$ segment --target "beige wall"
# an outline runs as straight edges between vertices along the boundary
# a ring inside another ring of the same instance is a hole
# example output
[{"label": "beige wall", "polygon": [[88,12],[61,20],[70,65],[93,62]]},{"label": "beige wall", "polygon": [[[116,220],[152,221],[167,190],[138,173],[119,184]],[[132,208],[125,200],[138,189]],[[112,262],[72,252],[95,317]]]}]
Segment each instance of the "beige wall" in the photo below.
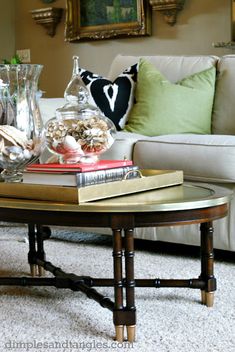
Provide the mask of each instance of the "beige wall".
[{"label": "beige wall", "polygon": [[[160,13],[153,13],[153,19],[152,24],[153,32],[151,37],[131,38],[87,42],[83,43],[68,43],[64,41],[64,26],[65,16],[62,22],[58,25],[56,35],[52,38],[46,35],[45,29],[33,21],[29,12],[30,10],[47,6],[39,0],[16,0],[16,49],[21,49],[30,48],[32,63],[42,63],[44,67],[40,82],[40,88],[46,91],[46,96],[51,97],[62,96],[65,87],[71,76],[72,64],[72,56],[75,54],[80,56],[80,65],[100,74],[107,74],[111,62],[118,53],[140,55],[167,54],[212,54],[220,56],[231,53],[228,49],[212,48],[212,42],[229,41],[231,37],[230,12],[230,0],[186,0],[184,10],[179,14],[177,24],[171,27],[165,23]],[[50,5],[65,8],[65,0],[58,0]]]},{"label": "beige wall", "polygon": [[0,0],[0,61],[1,63],[3,59],[9,59],[14,55],[15,49],[15,0],[11,0],[3,1],[5,0]]}]

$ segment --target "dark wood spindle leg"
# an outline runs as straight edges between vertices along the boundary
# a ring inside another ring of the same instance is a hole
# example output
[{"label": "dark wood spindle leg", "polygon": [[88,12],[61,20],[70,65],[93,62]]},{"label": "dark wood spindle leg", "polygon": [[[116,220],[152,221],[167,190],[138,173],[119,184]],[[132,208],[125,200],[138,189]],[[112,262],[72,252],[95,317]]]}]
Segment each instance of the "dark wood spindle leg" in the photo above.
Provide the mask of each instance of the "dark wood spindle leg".
[{"label": "dark wood spindle leg", "polygon": [[[41,225],[36,225],[37,231],[36,235],[37,243],[37,258],[42,259],[40,260],[45,260],[46,258],[44,250],[44,242],[43,244],[44,239],[44,235],[43,226]],[[45,275],[45,271],[43,267],[39,266],[38,267],[38,274],[40,277]]]},{"label": "dark wood spindle leg", "polygon": [[214,293],[216,289],[216,280],[214,276],[214,263],[213,240],[213,229],[212,222],[208,222],[206,223],[202,223],[200,227],[201,235],[201,273],[200,277],[205,281],[205,290],[201,290],[202,305],[203,303],[208,307],[212,307],[214,302]]},{"label": "dark wood spindle leg", "polygon": [[125,262],[126,284],[126,311],[128,315],[127,334],[127,340],[132,343],[135,339],[136,321],[135,293],[135,289],[134,268],[134,244],[133,229],[126,229],[125,232],[124,244],[125,246]]},{"label": "dark wood spindle leg", "polygon": [[113,230],[113,260],[114,282],[114,297],[115,301],[113,317],[115,327],[116,337],[117,342],[123,342],[124,338],[124,326],[123,321],[121,324],[121,315],[124,309],[123,304],[123,292],[122,269],[122,239],[121,230]]},{"label": "dark wood spindle leg", "polygon": [[36,243],[35,239],[36,237],[35,228],[35,224],[28,224],[28,229],[29,247],[28,258],[28,262],[30,266],[30,270],[31,274],[32,277],[36,276],[37,268],[35,261],[36,255]]}]

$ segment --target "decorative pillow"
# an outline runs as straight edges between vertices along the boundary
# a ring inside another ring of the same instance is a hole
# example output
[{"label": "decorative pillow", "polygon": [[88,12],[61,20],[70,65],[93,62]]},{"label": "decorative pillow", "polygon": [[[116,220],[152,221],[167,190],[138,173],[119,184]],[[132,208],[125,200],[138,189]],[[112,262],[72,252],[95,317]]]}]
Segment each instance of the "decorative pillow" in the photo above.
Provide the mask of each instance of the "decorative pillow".
[{"label": "decorative pillow", "polygon": [[216,71],[215,66],[187,77],[175,84],[170,82],[150,63],[141,58],[140,60],[135,95],[136,101],[129,116],[127,125],[125,127],[125,131],[137,133],[149,136],[189,133],[198,134],[211,134],[211,118],[215,87]]},{"label": "decorative pillow", "polygon": [[131,66],[118,76],[113,82],[105,78],[84,69],[80,68],[80,74],[83,81],[89,91],[91,99],[90,102],[93,105],[98,106],[105,116],[112,120],[118,131],[124,127],[128,117],[129,112],[133,105],[134,94],[134,90],[137,78],[138,64],[134,64],[136,65]]}]

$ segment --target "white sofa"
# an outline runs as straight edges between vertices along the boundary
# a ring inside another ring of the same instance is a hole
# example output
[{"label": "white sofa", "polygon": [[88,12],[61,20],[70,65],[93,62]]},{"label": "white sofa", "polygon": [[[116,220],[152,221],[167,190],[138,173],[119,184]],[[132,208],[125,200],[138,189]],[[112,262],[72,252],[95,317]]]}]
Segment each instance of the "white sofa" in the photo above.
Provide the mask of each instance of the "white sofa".
[{"label": "white sofa", "polygon": [[[150,56],[145,58],[154,64],[162,74],[166,76],[169,81],[175,82],[194,73],[199,72],[215,65],[218,71],[212,117],[212,135],[202,135],[184,134],[149,137],[126,132],[118,132],[115,142],[110,150],[102,156],[107,159],[112,158],[117,159],[125,157],[133,158],[135,164],[142,168],[163,169],[176,169],[184,171],[185,180],[221,185],[235,192],[235,55],[228,55],[220,58],[215,56]],[[195,245],[199,245],[199,238],[198,225],[175,227],[137,229],[135,234],[138,238]],[[214,244],[215,248],[224,250],[235,251],[235,199],[233,199],[230,206],[229,216],[223,219],[215,221]],[[118,55],[114,60],[110,69],[109,78],[114,79],[124,69],[138,61],[139,57]],[[64,103],[64,99],[41,99],[40,104],[42,116],[45,121],[54,115],[55,109]],[[101,230],[92,229],[97,232]]]}]

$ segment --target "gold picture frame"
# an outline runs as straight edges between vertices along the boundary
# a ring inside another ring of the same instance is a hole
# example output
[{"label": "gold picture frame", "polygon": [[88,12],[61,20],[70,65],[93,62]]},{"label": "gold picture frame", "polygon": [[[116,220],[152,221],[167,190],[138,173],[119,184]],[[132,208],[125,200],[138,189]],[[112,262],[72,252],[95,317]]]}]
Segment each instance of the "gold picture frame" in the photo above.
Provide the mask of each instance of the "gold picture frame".
[{"label": "gold picture frame", "polygon": [[148,0],[103,0],[102,2],[99,0],[66,0],[66,15],[65,38],[66,41],[73,42],[125,37],[146,36],[151,34],[151,10]]},{"label": "gold picture frame", "polygon": [[235,0],[232,0],[231,5],[231,41],[234,42],[235,42]]}]

